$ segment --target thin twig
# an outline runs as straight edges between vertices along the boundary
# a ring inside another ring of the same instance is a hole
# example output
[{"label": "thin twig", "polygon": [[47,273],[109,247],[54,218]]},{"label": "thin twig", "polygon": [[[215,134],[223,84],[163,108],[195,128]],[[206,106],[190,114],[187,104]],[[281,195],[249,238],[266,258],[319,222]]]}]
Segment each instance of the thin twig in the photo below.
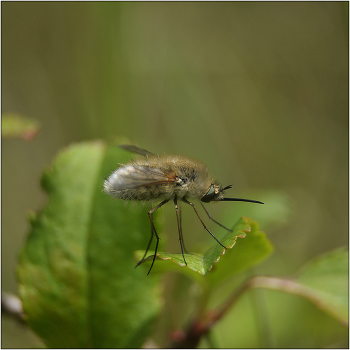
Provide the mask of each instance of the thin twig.
[{"label": "thin twig", "polygon": [[223,318],[242,295],[247,291],[253,288],[262,288],[282,291],[301,296],[307,299],[313,303],[319,308],[329,313],[343,325],[348,328],[348,320],[335,313],[330,306],[325,303],[323,299],[318,296],[317,291],[292,280],[274,277],[256,276],[247,280],[226,299],[218,309],[209,311],[203,316],[195,318],[185,332],[182,332],[182,338],[174,339],[170,347],[175,348],[194,348],[199,344],[201,337],[207,334],[217,322]]},{"label": "thin twig", "polygon": [[318,296],[317,291],[292,280],[274,277],[261,276],[257,276],[249,279],[226,300],[218,310],[218,317],[215,323],[219,320],[229,311],[232,306],[244,292],[252,288],[261,288],[282,291],[301,296],[309,300],[319,308],[329,313],[343,325],[348,327],[348,320],[343,318],[334,312],[334,310],[325,303],[323,299]]}]

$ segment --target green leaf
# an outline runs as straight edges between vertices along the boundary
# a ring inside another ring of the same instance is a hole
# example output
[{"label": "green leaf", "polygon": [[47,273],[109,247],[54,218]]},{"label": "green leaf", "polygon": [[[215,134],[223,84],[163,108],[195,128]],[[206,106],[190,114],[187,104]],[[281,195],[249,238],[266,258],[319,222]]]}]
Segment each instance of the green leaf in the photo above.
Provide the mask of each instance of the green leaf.
[{"label": "green leaf", "polygon": [[256,276],[246,282],[248,288],[263,288],[282,291],[300,296],[306,298],[316,306],[329,314],[346,327],[348,327],[348,288],[349,284],[348,277],[349,255],[346,247],[342,247],[317,257],[306,264],[295,279],[288,279],[275,277],[261,276]]},{"label": "green leaf", "polygon": [[135,348],[141,346],[149,332],[161,305],[159,281],[157,275],[147,276],[147,271],[141,267],[136,269],[132,251],[147,245],[150,234],[150,225],[146,212],[136,205],[128,205],[123,201],[114,199],[103,192],[103,180],[121,163],[129,162],[130,154],[117,147],[107,147],[103,142],[92,142],[73,145],[62,152],[55,161],[52,168],[43,174],[42,185],[49,197],[49,203],[39,215],[31,215],[31,230],[26,244],[20,256],[20,263],[18,269],[19,291],[27,321],[34,331],[39,334],[50,348]]},{"label": "green leaf", "polygon": [[[218,261],[223,253],[224,255],[225,248],[220,245],[216,242],[204,255],[184,253],[187,264],[185,264],[182,253],[177,253],[173,254],[162,252],[157,252],[157,258],[164,260],[170,260],[174,262],[178,265],[182,267],[186,266],[190,269],[204,276],[212,269],[214,263]],[[245,238],[246,232],[251,231],[246,219],[242,218],[234,227],[233,232],[229,232],[222,240],[222,244],[228,248],[231,248],[235,245],[237,237]],[[153,261],[154,252],[150,252],[150,255],[145,260]],[[141,250],[138,254],[138,256],[141,256],[142,252]]]},{"label": "green leaf", "polygon": [[[211,272],[208,276],[211,284],[215,284],[232,275],[240,272],[254,265],[270,254],[273,249],[271,244],[264,233],[260,231],[257,223],[248,218],[242,217],[235,225],[232,232],[228,232],[225,237],[221,240],[222,244],[229,249],[226,250],[216,242],[213,245],[204,255],[192,254],[185,254],[187,266],[184,261],[181,253],[172,254],[161,252],[157,252],[157,260],[169,260],[182,267],[188,267],[184,269],[175,268],[168,263],[163,269],[153,267],[156,271],[163,270],[174,270],[185,274],[195,279],[193,273],[189,273],[189,269],[198,273],[203,276],[207,275],[210,270]],[[149,252],[150,254],[144,261],[152,261],[154,252]],[[136,254],[138,259],[142,258],[144,252],[140,251]],[[238,241],[236,246],[237,237],[246,238]]]},{"label": "green leaf", "polygon": [[215,268],[210,276],[210,285],[213,286],[234,275],[242,272],[261,262],[273,252],[273,247],[263,231],[260,231],[258,223],[249,218],[248,217],[247,222],[250,227],[250,231],[246,236],[244,240],[240,240],[235,248],[224,255],[220,264],[215,265]]},{"label": "green leaf", "polygon": [[27,118],[22,116],[18,114],[7,113],[2,115],[1,126],[1,132],[2,138],[21,138],[26,140],[30,140],[35,137],[38,132],[40,127],[38,122],[32,119]]},{"label": "green leaf", "polygon": [[342,247],[326,253],[314,259],[306,265],[303,268],[298,275],[297,280],[300,284],[308,289],[308,294],[313,302],[318,306],[338,319],[344,324],[348,323],[348,315],[349,307],[348,303],[349,283],[349,255],[346,247]]}]

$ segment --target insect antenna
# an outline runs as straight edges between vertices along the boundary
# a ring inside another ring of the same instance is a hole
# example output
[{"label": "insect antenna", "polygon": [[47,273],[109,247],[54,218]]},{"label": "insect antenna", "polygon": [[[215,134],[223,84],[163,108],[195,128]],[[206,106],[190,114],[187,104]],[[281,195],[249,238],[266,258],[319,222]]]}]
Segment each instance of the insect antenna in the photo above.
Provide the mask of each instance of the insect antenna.
[{"label": "insect antenna", "polygon": [[[203,226],[210,234],[223,248],[228,249],[228,248],[223,245],[215,236],[215,235],[211,233],[211,232],[206,226],[200,217],[193,203],[189,202],[187,199],[183,198],[182,197],[182,201],[190,205],[191,205],[194,210],[196,214]],[[221,225],[220,223],[219,225]]]}]

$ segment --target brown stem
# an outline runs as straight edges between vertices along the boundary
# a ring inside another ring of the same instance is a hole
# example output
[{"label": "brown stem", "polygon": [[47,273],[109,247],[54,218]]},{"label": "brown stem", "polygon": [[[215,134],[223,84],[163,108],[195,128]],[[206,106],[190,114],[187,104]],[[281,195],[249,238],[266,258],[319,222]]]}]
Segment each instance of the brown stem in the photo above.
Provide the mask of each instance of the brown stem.
[{"label": "brown stem", "polygon": [[179,331],[177,334],[181,333],[181,337],[174,337],[170,347],[175,348],[193,348],[197,347],[202,336],[207,334],[218,321],[226,315],[226,314],[242,295],[245,292],[252,288],[262,288],[282,291],[301,296],[307,299],[313,303],[319,308],[329,313],[343,325],[348,328],[348,321],[334,312],[335,311],[320,298],[315,290],[292,280],[274,277],[260,276],[250,278],[246,281],[228,297],[217,310],[211,310],[199,319],[198,317],[191,323],[186,332]]}]

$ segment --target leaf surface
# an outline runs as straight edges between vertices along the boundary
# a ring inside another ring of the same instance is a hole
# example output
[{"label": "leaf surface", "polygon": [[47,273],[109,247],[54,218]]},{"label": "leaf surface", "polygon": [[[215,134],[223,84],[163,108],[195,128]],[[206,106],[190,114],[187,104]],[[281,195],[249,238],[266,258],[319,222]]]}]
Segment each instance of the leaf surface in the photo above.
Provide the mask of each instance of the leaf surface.
[{"label": "leaf surface", "polygon": [[313,299],[312,301],[339,320],[344,324],[348,324],[349,308],[349,255],[346,247],[342,247],[326,253],[314,259],[304,266],[298,275],[297,280],[300,284],[308,288],[309,294]]},{"label": "leaf surface", "polygon": [[[198,279],[189,269],[203,276],[207,276],[210,280],[211,285],[217,284],[223,280],[252,266],[259,262],[266,257],[272,252],[273,248],[270,242],[266,237],[265,233],[260,231],[257,223],[248,218],[242,217],[233,227],[232,232],[228,232],[220,242],[229,249],[226,250],[216,242],[206,251],[204,255],[194,254],[185,254],[186,264],[181,253],[172,254],[161,252],[157,252],[157,259],[162,260],[169,260],[181,267],[188,267],[185,269],[180,269],[171,264],[167,264],[162,269],[161,266],[152,268],[156,270],[173,270],[189,275],[193,278]],[[154,252],[150,252],[145,261],[151,262],[153,258]],[[144,251],[139,251],[136,255],[138,260],[143,257]],[[238,240],[236,238],[245,238]]]},{"label": "leaf surface", "polygon": [[290,279],[267,276],[256,276],[246,282],[250,288],[263,288],[282,291],[300,296],[307,299],[320,309],[326,312],[333,317],[344,326],[348,327],[348,285],[349,287],[348,272],[349,259],[347,248],[342,247],[326,253],[312,260],[304,266],[294,279]]},{"label": "leaf surface", "polygon": [[103,142],[88,142],[74,145],[64,150],[54,162],[53,167],[45,172],[42,179],[42,185],[49,197],[49,203],[39,215],[31,215],[31,230],[26,244],[20,255],[20,263],[18,269],[19,290],[28,324],[43,338],[49,348],[128,348],[140,347],[148,334],[161,305],[158,276],[148,276],[142,268],[135,269],[133,250],[146,246],[150,233],[150,228],[146,211],[138,206],[126,205],[124,201],[113,199],[103,192],[103,180],[121,163],[129,162],[130,154],[117,147],[107,147]]}]

